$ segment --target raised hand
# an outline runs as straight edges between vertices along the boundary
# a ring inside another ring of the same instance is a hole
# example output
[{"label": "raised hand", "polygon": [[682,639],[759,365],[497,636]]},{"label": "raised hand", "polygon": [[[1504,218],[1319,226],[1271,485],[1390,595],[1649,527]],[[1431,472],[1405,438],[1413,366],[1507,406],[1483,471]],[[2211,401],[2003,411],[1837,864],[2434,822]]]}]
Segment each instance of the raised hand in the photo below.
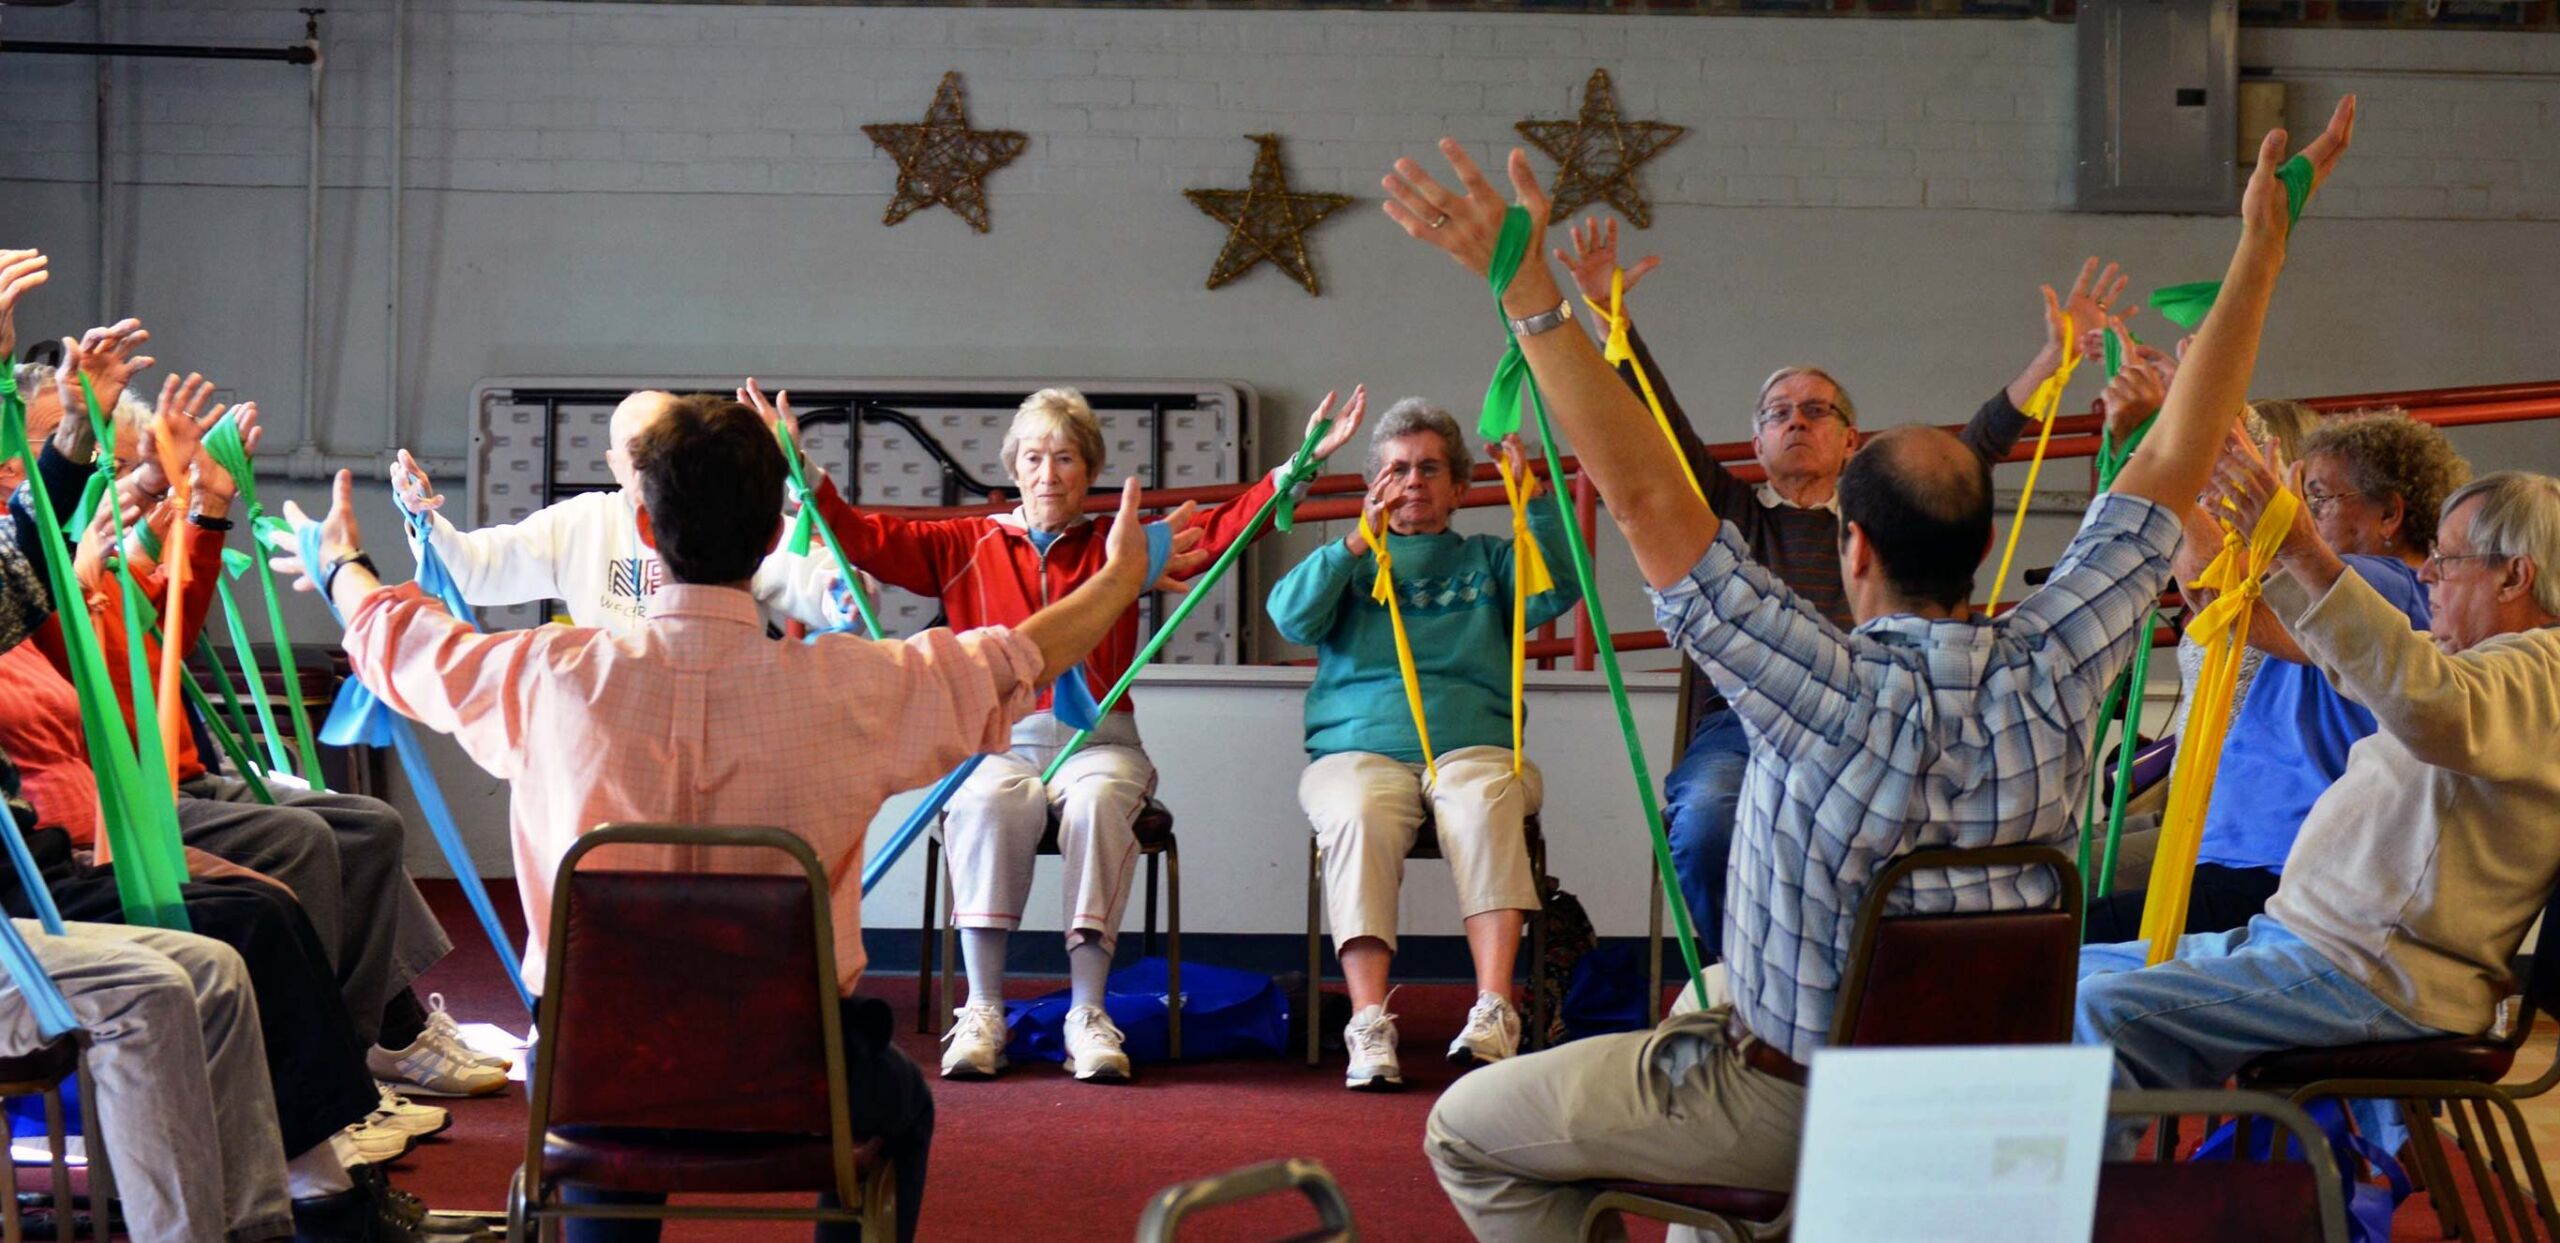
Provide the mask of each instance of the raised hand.
[{"label": "raised hand", "polygon": [[[2129,282],[2117,264],[2108,262],[2101,271],[2099,258],[2092,256],[2085,261],[2060,307],[2074,329],[2081,331],[2100,330],[2109,324],[2111,309]],[[2059,327],[2049,314],[2047,348],[2066,353],[2072,344],[2059,339]]]},{"label": "raised hand", "polygon": [[63,339],[64,362],[57,372],[57,388],[68,420],[76,414],[85,425],[85,407],[78,380],[85,378],[100,410],[110,417],[134,375],[153,366],[157,359],[137,352],[151,337],[137,319],[128,318],[111,325],[89,329],[79,340]]},{"label": "raised hand", "polygon": [[[200,453],[202,437],[222,415],[227,407],[215,406],[208,414],[204,409],[216,386],[195,372],[182,378],[174,375],[166,378],[152,419],[139,440],[139,462],[133,472],[138,487],[154,496],[166,494],[173,487],[166,462],[188,463]],[[165,462],[161,450],[168,450]]]},{"label": "raised hand", "polygon": [[[2274,172],[2284,163],[2289,137],[2281,127],[2267,133],[2243,195],[2244,236],[2264,242],[2282,243],[2290,230],[2288,192]],[[2351,94],[2342,97],[2322,133],[2300,152],[2313,168],[2313,193],[2327,181],[2350,144],[2357,113],[2357,97]]]},{"label": "raised hand", "polygon": [[446,498],[440,493],[434,492],[425,471],[408,450],[400,449],[389,469],[389,481],[392,486],[395,501],[405,513],[418,516],[441,508]]},{"label": "raised hand", "polygon": [[1149,559],[1148,542],[1140,512],[1140,481],[1135,475],[1125,481],[1114,522],[1107,536],[1105,572],[1125,572],[1135,575],[1143,575]]},{"label": "raised hand", "polygon": [[2120,444],[2164,403],[2171,373],[2156,368],[2138,354],[2124,335],[2120,323],[2110,330],[2117,333],[2127,359],[2126,365],[2108,381],[2098,400],[2106,428]]},{"label": "raised hand", "polygon": [[743,386],[735,390],[737,401],[746,405],[765,421],[769,429],[777,427],[787,427],[796,443],[800,429],[790,407],[787,390],[779,390],[771,399],[762,391],[756,379],[750,375]]},{"label": "raised hand", "polygon": [[1503,457],[1513,479],[1520,481],[1525,485],[1524,498],[1534,498],[1544,494],[1546,488],[1543,480],[1534,473],[1528,451],[1517,432],[1503,436],[1497,443],[1496,449]]},{"label": "raised hand", "polygon": [[[238,481],[212,455],[198,449],[190,469],[191,486],[198,492],[200,506],[218,498],[225,508],[238,492]],[[239,431],[245,453],[253,459],[263,438],[263,428],[259,423],[259,412],[255,402],[244,402],[231,410],[230,417]],[[209,431],[212,422],[209,418],[204,426]]]},{"label": "raised hand", "polygon": [[[1550,252],[1568,270],[1582,295],[1596,305],[1607,306],[1612,295],[1612,275],[1617,270],[1618,224],[1614,218],[1588,216],[1568,232],[1574,250],[1570,256],[1560,248]],[[1641,280],[1662,262],[1659,255],[1648,255],[1626,270],[1624,291],[1631,295]]]},{"label": "raised hand", "polygon": [[[1382,209],[1411,236],[1429,243],[1480,277],[1488,274],[1509,205],[1455,139],[1443,138],[1437,146],[1460,182],[1461,190],[1451,192],[1412,158],[1400,158],[1382,184],[1388,195]],[[1525,151],[1514,148],[1507,163],[1513,192],[1531,220],[1531,232],[1526,253],[1534,257],[1540,252],[1551,204],[1548,196],[1536,181]]]},{"label": "raised hand", "polygon": [[[319,521],[321,554],[325,562],[334,562],[361,553],[361,535],[352,497],[352,473],[341,469],[333,479],[331,507]],[[275,536],[270,539],[277,551],[270,558],[271,567],[279,576],[291,578],[293,590],[309,592],[320,589],[315,577],[328,567],[304,565],[294,536]],[[314,521],[295,501],[285,502],[283,516],[296,531]]]},{"label": "raised hand", "polygon": [[1212,557],[1201,548],[1207,533],[1199,524],[1196,502],[1186,502],[1161,520],[1172,532],[1170,552],[1165,568],[1151,589],[1179,593],[1189,590],[1192,578]]},{"label": "raised hand", "polygon": [[16,341],[15,308],[20,297],[49,280],[48,257],[32,249],[19,250],[0,250],[0,365],[13,359]]},{"label": "raised hand", "polygon": [[[1383,473],[1371,482],[1363,499],[1362,508],[1366,531],[1374,533],[1383,540],[1388,532],[1388,517],[1394,506],[1398,486]],[[1344,537],[1345,547],[1353,556],[1370,551],[1371,543],[1363,534],[1364,524],[1356,524]]]},{"label": "raised hand", "polygon": [[[1350,400],[1334,418],[1332,426],[1318,443],[1314,451],[1314,460],[1322,462],[1349,441],[1358,428],[1365,414],[1366,402],[1365,385],[1357,385]],[[1307,427],[1310,431],[1323,422],[1336,398],[1336,393],[1330,391],[1309,417]]]}]

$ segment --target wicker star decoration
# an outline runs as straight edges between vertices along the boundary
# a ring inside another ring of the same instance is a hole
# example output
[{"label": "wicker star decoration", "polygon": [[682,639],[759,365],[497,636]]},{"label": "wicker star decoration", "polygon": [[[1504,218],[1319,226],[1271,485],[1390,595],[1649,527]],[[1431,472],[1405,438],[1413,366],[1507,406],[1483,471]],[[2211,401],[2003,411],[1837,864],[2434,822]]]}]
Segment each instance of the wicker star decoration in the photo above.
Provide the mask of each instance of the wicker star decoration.
[{"label": "wicker star decoration", "polygon": [[1296,192],[1289,188],[1277,134],[1248,135],[1259,147],[1249,187],[1242,190],[1188,189],[1183,193],[1206,214],[1230,226],[1230,234],[1207,279],[1206,288],[1218,289],[1266,260],[1297,281],[1313,296],[1322,292],[1305,245],[1305,231],[1354,200],[1346,194]]},{"label": "wicker star decoration", "polygon": [[1686,132],[1683,126],[1656,121],[1622,121],[1607,70],[1597,68],[1587,81],[1579,117],[1574,120],[1528,120],[1515,124],[1519,133],[1560,165],[1552,187],[1553,205],[1549,223],[1563,222],[1588,204],[1604,200],[1640,229],[1650,226],[1650,211],[1638,182],[1638,171],[1650,159]]},{"label": "wicker star decoration", "polygon": [[909,124],[876,123],[861,126],[864,133],[899,162],[897,193],[883,215],[883,225],[895,225],[916,211],[936,204],[946,205],[982,235],[990,229],[984,177],[1018,158],[1027,147],[1028,137],[1020,131],[971,129],[968,123],[966,93],[957,70],[946,73],[922,122]]}]

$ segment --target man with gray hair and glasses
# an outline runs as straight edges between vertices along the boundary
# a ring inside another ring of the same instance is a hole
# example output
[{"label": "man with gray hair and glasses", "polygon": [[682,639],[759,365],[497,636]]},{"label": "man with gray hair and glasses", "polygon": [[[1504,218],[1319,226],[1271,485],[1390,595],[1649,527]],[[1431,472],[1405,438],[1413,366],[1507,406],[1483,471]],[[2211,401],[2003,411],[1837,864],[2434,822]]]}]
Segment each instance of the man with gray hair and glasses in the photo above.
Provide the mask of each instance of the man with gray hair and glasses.
[{"label": "man with gray hair and glasses", "polygon": [[[1527,852],[1525,822],[1543,798],[1539,769],[1515,753],[1510,674],[1518,550],[1509,536],[1461,536],[1449,526],[1469,483],[1469,450],[1456,419],[1419,398],[1407,398],[1385,412],[1370,441],[1362,525],[1320,549],[1276,584],[1267,608],[1282,637],[1318,649],[1317,672],[1304,705],[1308,765],[1298,793],[1316,834],[1329,921],[1355,1013],[1346,1030],[1348,1088],[1378,1092],[1402,1086],[1394,1015],[1386,1011],[1403,864],[1428,813],[1455,884],[1479,994],[1447,1058],[1458,1067],[1499,1061],[1515,1054],[1521,1027],[1509,993],[1525,915],[1541,905]],[[1560,517],[1551,504],[1530,506],[1529,530],[1553,576],[1554,587],[1526,599],[1526,624],[1536,626],[1567,612],[1580,598]],[[1517,436],[1498,444],[1513,476],[1538,491]],[[1370,537],[1382,541],[1398,617],[1372,593],[1382,561]],[[1407,638],[1421,703],[1409,703],[1399,642]]]},{"label": "man with gray hair and glasses", "polygon": [[[1628,335],[1637,363],[1663,407],[1690,474],[1718,515],[1735,526],[1754,562],[1768,569],[1840,631],[1856,625],[1841,570],[1838,481],[1859,440],[1856,406],[1843,386],[1821,367],[1788,366],[1771,373],[1758,390],[1751,443],[1766,482],[1748,483],[1715,460],[1632,323]],[[1741,720],[1708,678],[1695,678],[1689,691],[1689,745],[1665,777],[1662,810],[1681,893],[1692,914],[1704,960],[1721,958],[1728,861],[1749,750]],[[2117,266],[2091,257],[2063,297],[2045,288],[2046,326],[2039,347],[2018,375],[1986,401],[1957,435],[1985,464],[2003,461],[2031,423],[2022,410],[2065,359],[2065,321],[2084,343],[2109,320],[2128,281]],[[2166,355],[2148,349],[2108,385],[2101,402],[2119,439],[2161,405],[2169,378]],[[1616,222],[1586,218],[1572,233],[1573,252],[1553,251],[1591,305],[1606,308],[1617,263]],[[1647,256],[1626,271],[1625,293],[1660,264],[1659,256]],[[1633,371],[1619,365],[1628,387],[1644,392]]]},{"label": "man with gray hair and glasses", "polygon": [[[2560,479],[2503,471],[2465,485],[2444,500],[2435,549],[2420,571],[2432,611],[2432,631],[2419,632],[2302,518],[2292,522],[2264,597],[2312,662],[2345,695],[2371,709],[2381,728],[2352,749],[2344,773],[2309,810],[2267,909],[2241,930],[2184,936],[2170,961],[2146,968],[2143,943],[2084,948],[2077,1035],[2083,1043],[2112,1043],[2122,1087],[2216,1087],[2258,1055],[2281,1050],[2482,1034],[2511,986],[2510,961],[2560,879],[2560,767],[2549,760],[2549,740],[2560,728]],[[2217,471],[2217,491],[2239,506],[2239,528],[2251,530],[2278,483],[2253,449],[2236,447]]]}]

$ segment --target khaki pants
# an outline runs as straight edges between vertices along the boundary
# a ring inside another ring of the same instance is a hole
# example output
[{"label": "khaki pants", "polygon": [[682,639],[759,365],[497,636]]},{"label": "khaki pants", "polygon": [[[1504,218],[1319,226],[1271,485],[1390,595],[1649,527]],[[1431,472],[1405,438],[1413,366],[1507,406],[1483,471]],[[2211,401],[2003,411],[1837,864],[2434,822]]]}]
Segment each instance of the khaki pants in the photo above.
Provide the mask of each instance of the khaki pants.
[{"label": "khaki pants", "polygon": [[1748,1068],[1724,1037],[1731,1010],[1722,1008],[1670,1016],[1654,1031],[1597,1036],[1484,1066],[1455,1081],[1436,1104],[1427,1123],[1425,1149],[1445,1192],[1478,1240],[1577,1240],[1583,1213],[1595,1195],[1591,1180],[1624,1179],[1784,1190],[1793,1185],[1805,1096],[1803,1088]]},{"label": "khaki pants", "polygon": [[1438,757],[1438,783],[1429,783],[1425,767],[1366,752],[1337,753],[1313,760],[1302,776],[1299,799],[1317,837],[1328,918],[1336,946],[1361,937],[1375,937],[1394,950],[1403,864],[1417,837],[1427,798],[1441,847],[1455,883],[1462,918],[1494,910],[1536,911],[1541,905],[1527,855],[1524,822],[1542,803],[1542,780],[1535,765],[1526,763],[1515,777],[1510,749],[1486,746],[1457,749]]},{"label": "khaki pants", "polygon": [[1009,929],[1017,927],[1029,898],[1036,854],[1052,805],[1058,807],[1064,928],[1070,939],[1079,931],[1094,931],[1107,952],[1116,944],[1139,854],[1133,827],[1156,783],[1156,772],[1141,747],[1132,714],[1113,712],[1047,786],[1039,776],[1074,731],[1044,712],[1017,723],[1009,752],[988,755],[950,801],[943,828],[953,888],[956,927]]}]

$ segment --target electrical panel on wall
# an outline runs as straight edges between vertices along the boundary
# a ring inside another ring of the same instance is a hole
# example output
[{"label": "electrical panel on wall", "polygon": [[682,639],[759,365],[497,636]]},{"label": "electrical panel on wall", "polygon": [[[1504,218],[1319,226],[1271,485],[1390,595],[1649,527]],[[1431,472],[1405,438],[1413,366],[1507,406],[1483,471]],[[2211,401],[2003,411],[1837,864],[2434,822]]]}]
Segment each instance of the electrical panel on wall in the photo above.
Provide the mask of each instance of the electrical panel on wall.
[{"label": "electrical panel on wall", "polygon": [[2074,198],[2080,211],[2223,213],[2236,209],[2238,198],[2237,0],[2081,0],[2077,11],[2078,119]]},{"label": "electrical panel on wall", "polygon": [[[1014,492],[999,458],[1002,437],[1018,405],[1032,392],[1060,381],[765,379],[766,391],[790,390],[806,453],[857,504],[890,507],[980,505],[990,489]],[[610,413],[635,388],[725,392],[736,380],[711,377],[491,378],[474,387],[467,524],[511,523],[569,495],[617,488],[605,461]],[[1152,488],[1205,487],[1246,482],[1256,397],[1248,385],[1213,381],[1066,381],[1086,395],[1104,429],[1107,456],[1094,488],[1101,494],[1134,471]],[[1234,663],[1243,649],[1245,583],[1231,576],[1192,612],[1158,658],[1169,663]],[[942,621],[935,601],[885,586],[878,602],[883,628],[895,636],[914,633]],[[557,607],[557,601],[479,610],[484,625],[497,629],[539,624]],[[1152,594],[1141,601],[1141,621],[1149,629],[1172,601]]]}]

